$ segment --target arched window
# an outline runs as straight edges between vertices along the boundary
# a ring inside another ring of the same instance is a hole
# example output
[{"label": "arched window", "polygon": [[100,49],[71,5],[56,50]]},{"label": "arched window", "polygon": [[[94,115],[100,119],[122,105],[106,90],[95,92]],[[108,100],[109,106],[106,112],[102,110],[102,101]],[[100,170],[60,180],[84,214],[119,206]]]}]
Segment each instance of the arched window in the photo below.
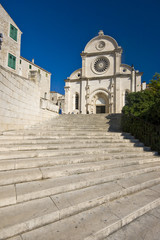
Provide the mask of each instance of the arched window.
[{"label": "arched window", "polygon": [[125,93],[125,106],[128,102],[127,99],[129,92],[129,90],[126,90]]},{"label": "arched window", "polygon": [[76,93],[75,98],[75,109],[77,109],[78,111],[79,107],[79,97],[78,93]]}]

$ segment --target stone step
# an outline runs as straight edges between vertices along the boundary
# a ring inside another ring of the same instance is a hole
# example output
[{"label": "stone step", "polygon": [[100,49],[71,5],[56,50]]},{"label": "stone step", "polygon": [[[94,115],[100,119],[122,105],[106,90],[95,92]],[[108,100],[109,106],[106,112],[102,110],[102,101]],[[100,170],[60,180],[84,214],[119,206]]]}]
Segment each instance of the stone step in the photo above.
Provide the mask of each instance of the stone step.
[{"label": "stone step", "polygon": [[1,133],[0,138],[0,216],[2,220],[0,223],[0,239],[25,240],[52,240],[56,239],[61,240],[91,240],[106,239],[109,233],[111,233],[150,210],[160,205],[160,159],[156,152],[151,152],[148,147],[143,147],[141,143],[128,133],[115,132],[109,131],[113,127],[117,128],[117,117],[113,118],[108,115],[71,115],[59,116],[51,121],[47,121],[46,124],[39,124],[28,129],[20,131],[8,131]]},{"label": "stone step", "polygon": [[21,130],[9,131],[4,131],[3,134],[6,135],[12,135],[14,133],[20,134],[24,133],[39,132],[44,132],[44,131],[48,132],[52,131],[53,133],[53,131],[58,132],[66,132],[70,131],[74,132],[75,130],[75,132],[80,131],[84,132],[85,131],[89,132],[90,131],[96,132],[101,131],[106,131],[106,133],[109,127],[108,125],[102,126],[97,127],[96,125],[92,127],[90,126],[86,127],[76,126],[78,125],[72,126],[74,125],[68,126],[63,125],[65,126],[61,127],[63,126],[48,126],[41,128],[35,128],[24,130],[26,129],[19,131]]},{"label": "stone step", "polygon": [[140,240],[146,239],[144,240],[159,240],[160,238],[160,207],[157,207],[152,210],[149,211],[137,219],[128,224],[124,226],[120,229],[115,232],[106,238],[104,239],[107,240],[131,240],[137,239]]},{"label": "stone step", "polygon": [[104,128],[105,130],[105,127],[109,127],[109,124],[105,122],[106,123],[93,124],[89,123],[88,125],[83,123],[79,124],[75,123],[66,124],[68,123],[58,123],[60,122],[57,123],[44,125],[42,126],[29,128],[26,130],[32,130],[30,129],[36,130],[40,130],[47,129],[45,130],[52,129],[99,129]]},{"label": "stone step", "polygon": [[122,174],[122,175],[127,171],[136,170],[134,171],[139,170],[143,172],[147,171],[151,172],[152,171],[158,171],[160,168],[160,162],[154,162],[146,163],[139,165],[139,163],[137,164],[126,166],[120,167],[116,167],[116,166],[112,169],[112,173],[106,161],[102,161],[97,163],[95,162],[91,164],[89,163],[84,163],[67,165],[63,165],[51,167],[43,167],[39,168],[23,169],[14,170],[2,171],[0,173],[0,186],[24,182],[29,182],[38,180],[55,178],[65,176],[69,176],[78,174],[78,175],[86,173],[92,173],[97,172],[97,174],[103,174],[100,172],[105,170],[105,175],[106,173],[109,178],[114,172],[114,175],[118,174]]},{"label": "stone step", "polygon": [[[107,177],[108,171],[105,170],[93,173],[93,174],[89,173],[85,173],[80,175],[81,176],[74,175],[67,177],[56,178],[43,181],[39,181],[24,183],[20,183],[16,184],[16,194],[13,190],[13,185],[1,187],[1,193],[2,189],[5,197],[1,202],[1,206],[12,205],[18,203],[36,199],[47,197],[51,195],[61,194],[67,192],[71,193],[73,191],[93,186],[97,186],[101,189],[101,184],[110,183],[120,181],[125,183],[129,183],[125,179],[132,178],[141,179],[145,179],[146,181],[151,180],[155,178],[159,178],[160,171],[153,167],[151,169],[147,168],[148,169],[139,169],[132,171],[128,171],[121,173],[117,173],[113,175],[109,174]],[[10,202],[6,205],[5,199],[9,194],[7,191],[10,186]],[[132,183],[135,184],[135,181]]]},{"label": "stone step", "polygon": [[[50,240],[59,239],[73,239],[77,240],[84,239],[88,240],[99,239],[103,239],[116,230],[129,223],[151,210],[159,206],[160,206],[160,192],[153,191],[154,181],[150,181],[135,185],[124,189],[120,186],[115,187],[115,191],[114,191],[108,189],[105,195],[105,192],[98,191],[96,198],[89,199],[86,191],[86,201],[83,201],[76,193],[76,199],[74,196],[70,197],[68,201],[65,199],[61,201],[58,197],[45,198],[24,203],[11,207],[7,207],[1,210],[0,216],[3,220],[1,224],[0,238],[4,239],[15,235],[22,234],[22,239],[26,240],[39,239],[39,240],[44,239]],[[159,179],[155,180],[155,184],[160,188]],[[93,197],[95,196],[95,191],[98,189],[92,189]],[[7,225],[5,220],[5,219],[7,219]]]},{"label": "stone step", "polygon": [[[43,138],[41,139],[15,139],[9,140],[11,139],[5,139],[5,141],[0,139],[0,146],[4,146],[13,145],[20,144],[18,145],[36,144],[66,144],[66,140],[67,142],[67,143],[71,144],[75,143],[75,138],[67,139],[67,140],[63,138],[61,139],[53,139],[51,138],[47,139]],[[101,143],[121,143],[132,143],[134,144],[139,142],[139,140],[137,139],[133,139],[113,138],[96,138],[98,139],[92,138],[89,139],[85,138],[77,138],[76,141],[77,144],[82,144]]]},{"label": "stone step", "polygon": [[94,148],[96,147],[88,148],[90,147],[83,149],[85,148],[69,149],[63,149],[65,148],[60,149],[52,147],[48,147],[47,149],[31,150],[25,151],[27,150],[16,151],[10,150],[12,151],[1,151],[0,160],[4,159],[8,159],[12,158],[13,159],[33,157],[42,157],[56,156],[61,155],[66,156],[90,154],[102,154],[107,153],[105,154],[123,153],[129,153],[136,152],[137,154],[140,152],[145,153],[145,155],[153,155],[157,153],[151,152],[149,147],[136,147],[138,148],[130,147],[121,147],[121,148],[112,146],[112,147],[105,148],[107,147],[102,147]]},{"label": "stone step", "polygon": [[29,168],[46,167],[54,166],[59,165],[64,165],[82,163],[90,163],[94,162],[107,161],[108,165],[108,167],[113,166],[121,166],[129,164],[133,164],[132,165],[137,163],[141,164],[143,163],[160,161],[160,157],[152,156],[153,157],[148,156],[138,157],[138,155],[136,155],[136,157],[131,155],[131,156],[127,155],[125,160],[125,156],[124,154],[120,156],[119,154],[118,156],[112,155],[100,155],[93,154],[95,155],[85,156],[87,155],[81,156],[65,156],[65,158],[62,156],[45,157],[33,158],[18,159],[0,160],[0,171],[12,170]]},{"label": "stone step", "polygon": [[47,130],[49,131],[43,130],[38,131],[38,130],[33,131],[26,130],[28,131],[23,130],[19,132],[13,131],[3,132],[3,135],[1,136],[18,136],[29,135],[33,136],[36,135],[43,136],[47,136],[54,135],[52,136],[59,135],[64,135],[64,136],[69,134],[71,135],[75,135],[79,134],[81,136],[85,135],[90,136],[122,136],[126,136],[131,135],[126,133],[110,132],[104,131],[104,129],[102,130],[95,130],[87,131],[87,132],[83,130],[83,131],[78,129],[76,130],[64,130]]},{"label": "stone step", "polygon": [[32,150],[36,150],[41,149],[39,150],[45,149],[43,150],[52,149],[79,149],[84,148],[82,149],[91,148],[102,148],[106,147],[107,149],[110,148],[114,148],[133,147],[144,147],[144,144],[142,143],[134,143],[130,142],[126,143],[89,143],[82,143],[80,144],[76,142],[75,142],[71,144],[73,145],[66,143],[61,144],[63,143],[55,144],[46,144],[48,143],[40,144],[33,144],[21,145],[23,144],[16,145],[10,144],[6,146],[7,145],[1,145],[0,148],[0,152],[5,151],[15,151]]},{"label": "stone step", "polygon": [[129,135],[122,136],[124,135],[120,134],[122,135],[115,135],[95,136],[94,137],[91,135],[81,135],[83,136],[77,135],[66,135],[60,134],[58,135],[48,135],[44,136],[34,135],[2,135],[0,136],[0,140],[1,142],[5,140],[39,140],[45,139],[50,140],[58,140],[62,139],[68,141],[68,139],[71,140],[87,140],[93,139],[100,140],[98,139],[113,140],[123,140],[121,139],[128,140],[136,139],[133,136]]}]

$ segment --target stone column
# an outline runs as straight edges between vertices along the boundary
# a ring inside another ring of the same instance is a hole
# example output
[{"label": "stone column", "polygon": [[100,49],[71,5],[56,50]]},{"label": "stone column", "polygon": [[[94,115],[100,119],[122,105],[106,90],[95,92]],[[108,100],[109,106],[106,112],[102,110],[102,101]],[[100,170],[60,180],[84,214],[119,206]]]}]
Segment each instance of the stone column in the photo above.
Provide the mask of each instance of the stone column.
[{"label": "stone column", "polygon": [[2,52],[1,52],[3,40],[3,35],[4,34],[0,33],[0,65],[4,65],[2,63]]},{"label": "stone column", "polygon": [[63,88],[65,88],[65,113],[69,113],[70,111],[70,88],[71,87],[67,86]]},{"label": "stone column", "polygon": [[87,80],[86,91],[86,113],[91,113],[89,112],[90,110],[90,103],[89,99],[90,95],[90,90],[89,79]]},{"label": "stone column", "polygon": [[85,90],[86,84],[86,79],[81,79],[81,83],[80,87],[81,85],[80,90],[80,113],[85,114],[86,114],[86,103],[85,94],[86,96],[85,92],[86,88]]},{"label": "stone column", "polygon": [[135,92],[135,88],[136,76],[135,70],[133,64],[132,66],[131,79],[131,92]]},{"label": "stone column", "polygon": [[115,60],[116,58],[115,65],[115,71],[116,73],[120,73],[120,69],[121,59],[121,53],[120,52],[116,52],[115,55]]},{"label": "stone column", "polygon": [[86,65],[85,67],[86,63],[86,57],[82,55],[81,54],[82,58],[82,78],[85,78],[86,76]]},{"label": "stone column", "polygon": [[120,105],[121,101],[121,98],[120,93],[121,89],[120,88],[120,78],[115,78],[115,82],[114,93],[114,104],[115,102],[114,107],[114,113],[118,113],[121,112],[121,105],[120,107],[121,103]]}]

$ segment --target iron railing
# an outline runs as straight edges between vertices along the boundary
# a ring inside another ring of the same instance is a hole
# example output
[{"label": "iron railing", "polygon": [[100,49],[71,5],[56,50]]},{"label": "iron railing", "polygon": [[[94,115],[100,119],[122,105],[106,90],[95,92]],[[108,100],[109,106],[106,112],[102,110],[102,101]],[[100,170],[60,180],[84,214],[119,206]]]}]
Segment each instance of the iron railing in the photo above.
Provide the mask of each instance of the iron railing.
[{"label": "iron railing", "polygon": [[151,150],[156,151],[160,154],[160,126],[157,126],[149,123],[138,117],[136,117],[132,115],[127,115],[123,114],[122,117],[121,125],[122,129],[123,132],[127,132],[131,133],[134,137],[138,139],[142,142],[147,146],[151,147]]}]

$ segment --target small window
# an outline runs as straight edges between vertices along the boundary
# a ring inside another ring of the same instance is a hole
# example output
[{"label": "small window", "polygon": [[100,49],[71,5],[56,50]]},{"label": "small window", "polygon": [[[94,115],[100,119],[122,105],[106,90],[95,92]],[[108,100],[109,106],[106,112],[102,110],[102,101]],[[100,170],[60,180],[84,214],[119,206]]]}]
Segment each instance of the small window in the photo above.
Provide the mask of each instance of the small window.
[{"label": "small window", "polygon": [[38,69],[38,73],[40,73],[40,69]]},{"label": "small window", "polygon": [[48,74],[46,72],[46,77],[48,77]]},{"label": "small window", "polygon": [[125,92],[125,105],[128,104],[128,100],[127,100],[129,92],[127,89]]},{"label": "small window", "polygon": [[16,57],[9,53],[8,56],[8,66],[13,69],[15,70],[16,68]]},{"label": "small window", "polygon": [[10,37],[16,41],[17,41],[17,30],[18,32],[17,28],[15,28],[11,23],[10,26]]},{"label": "small window", "polygon": [[52,97],[52,101],[54,101],[54,97]]},{"label": "small window", "polygon": [[33,66],[29,65],[29,69],[32,69],[32,67]]},{"label": "small window", "polygon": [[44,93],[44,98],[47,99],[47,92]]},{"label": "small window", "polygon": [[21,59],[20,61],[20,65],[22,63]]},{"label": "small window", "polygon": [[75,100],[75,109],[79,110],[77,109],[79,109],[79,97],[78,93],[76,93]]}]

